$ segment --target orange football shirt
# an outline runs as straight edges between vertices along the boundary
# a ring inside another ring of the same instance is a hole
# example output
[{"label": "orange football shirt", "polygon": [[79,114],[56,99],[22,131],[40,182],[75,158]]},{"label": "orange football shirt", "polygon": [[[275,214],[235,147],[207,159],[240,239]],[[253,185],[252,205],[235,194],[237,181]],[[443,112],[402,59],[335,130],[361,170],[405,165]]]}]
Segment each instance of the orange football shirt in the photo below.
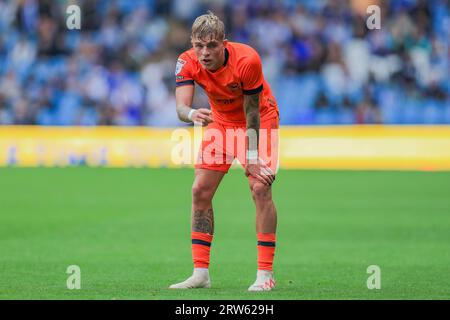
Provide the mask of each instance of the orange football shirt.
[{"label": "orange football shirt", "polygon": [[224,125],[237,126],[245,126],[246,120],[243,106],[244,96],[253,94],[260,93],[260,122],[279,117],[279,112],[277,104],[269,86],[263,76],[261,60],[256,50],[247,45],[233,42],[228,42],[225,48],[225,61],[223,66],[214,72],[209,71],[203,68],[197,58],[193,48],[182,53],[178,59],[175,73],[177,86],[188,85],[194,85],[195,82],[204,89],[208,97],[212,112],[214,121]]}]

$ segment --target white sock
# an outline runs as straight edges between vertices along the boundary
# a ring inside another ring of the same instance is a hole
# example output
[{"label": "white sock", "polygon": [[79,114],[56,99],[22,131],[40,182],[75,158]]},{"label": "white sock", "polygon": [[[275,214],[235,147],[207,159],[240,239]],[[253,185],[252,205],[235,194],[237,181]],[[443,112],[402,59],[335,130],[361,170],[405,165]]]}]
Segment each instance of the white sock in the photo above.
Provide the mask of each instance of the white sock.
[{"label": "white sock", "polygon": [[273,271],[265,270],[258,270],[256,279],[255,283],[250,286],[248,290],[251,291],[263,291],[272,290],[275,285],[275,282],[273,276]]},{"label": "white sock", "polygon": [[201,288],[210,288],[211,286],[210,278],[209,276],[209,272],[207,268],[194,268],[193,273],[189,278],[182,282],[171,285],[169,288],[174,289],[180,289]]},{"label": "white sock", "polygon": [[194,268],[193,272],[193,276],[208,277],[209,277],[209,269],[207,268]]}]

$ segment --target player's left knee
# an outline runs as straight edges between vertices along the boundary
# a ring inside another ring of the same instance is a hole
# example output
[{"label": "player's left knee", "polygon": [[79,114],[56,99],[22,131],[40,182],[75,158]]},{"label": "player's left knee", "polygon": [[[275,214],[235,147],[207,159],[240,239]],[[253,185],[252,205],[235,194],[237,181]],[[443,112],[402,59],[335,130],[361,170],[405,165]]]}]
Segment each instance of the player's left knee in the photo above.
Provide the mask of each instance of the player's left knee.
[{"label": "player's left knee", "polygon": [[258,182],[256,182],[251,186],[252,195],[255,201],[266,201],[271,200],[272,197],[271,192],[271,186]]}]

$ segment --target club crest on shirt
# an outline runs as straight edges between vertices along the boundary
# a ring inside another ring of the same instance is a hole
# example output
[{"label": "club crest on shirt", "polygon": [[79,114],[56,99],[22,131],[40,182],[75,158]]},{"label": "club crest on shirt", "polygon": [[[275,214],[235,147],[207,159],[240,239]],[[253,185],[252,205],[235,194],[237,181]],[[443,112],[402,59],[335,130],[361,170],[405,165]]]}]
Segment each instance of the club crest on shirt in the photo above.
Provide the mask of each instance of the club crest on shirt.
[{"label": "club crest on shirt", "polygon": [[234,82],[229,84],[228,83],[227,88],[232,91],[236,91],[240,90],[240,84],[238,82]]},{"label": "club crest on shirt", "polygon": [[176,66],[175,75],[178,75],[179,74],[186,63],[187,62],[181,59],[178,59],[177,62]]}]

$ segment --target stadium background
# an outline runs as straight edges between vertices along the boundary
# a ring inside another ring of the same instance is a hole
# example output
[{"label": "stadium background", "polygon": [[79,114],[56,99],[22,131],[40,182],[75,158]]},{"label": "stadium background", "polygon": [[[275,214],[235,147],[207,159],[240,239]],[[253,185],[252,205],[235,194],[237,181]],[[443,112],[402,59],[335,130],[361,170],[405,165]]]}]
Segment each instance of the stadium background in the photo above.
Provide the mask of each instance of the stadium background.
[{"label": "stadium background", "polygon": [[[170,282],[182,279],[190,267],[188,240],[190,169],[174,170],[170,153],[174,142],[170,139],[174,128],[189,127],[176,118],[174,69],[177,56],[189,46],[189,29],[194,18],[210,9],[224,20],[228,39],[253,45],[262,57],[265,76],[275,93],[281,111],[281,168],[274,191],[280,204],[279,291],[267,296],[274,299],[329,298],[449,298],[450,174],[450,155],[449,16],[448,1],[393,0],[389,1],[263,1],[140,0],[92,1],[0,0],[0,167],[0,184],[1,298],[211,298],[255,298],[242,290],[253,277],[254,261],[243,262],[254,250],[252,223],[252,206],[240,171],[232,171],[219,191],[215,204],[218,215],[217,253],[213,253],[219,288],[211,293],[175,293],[164,290]],[[75,262],[89,275],[79,293],[65,289],[65,267]],[[369,291],[365,285],[367,265],[374,263],[388,269],[382,291]],[[81,30],[67,30],[65,9],[72,3],[81,6]],[[381,30],[366,29],[366,7],[372,3],[381,7]],[[305,171],[296,169],[373,169],[413,171]],[[205,96],[198,87],[194,106],[208,106]],[[153,167],[149,169],[88,169],[83,167]],[[41,167],[78,167],[61,169]]]}]

